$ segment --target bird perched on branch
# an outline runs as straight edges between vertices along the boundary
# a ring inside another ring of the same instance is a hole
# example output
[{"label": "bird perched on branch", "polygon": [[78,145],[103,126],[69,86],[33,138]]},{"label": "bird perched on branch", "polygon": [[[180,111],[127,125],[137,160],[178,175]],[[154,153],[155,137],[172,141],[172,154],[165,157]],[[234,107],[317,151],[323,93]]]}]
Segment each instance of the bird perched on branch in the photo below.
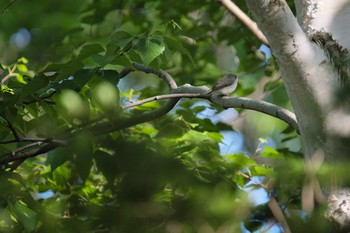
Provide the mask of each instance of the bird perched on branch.
[{"label": "bird perched on branch", "polygon": [[216,83],[208,94],[213,94],[215,93],[221,95],[228,95],[234,91],[236,89],[238,81],[238,76],[234,74],[230,74],[226,75],[222,78]]}]

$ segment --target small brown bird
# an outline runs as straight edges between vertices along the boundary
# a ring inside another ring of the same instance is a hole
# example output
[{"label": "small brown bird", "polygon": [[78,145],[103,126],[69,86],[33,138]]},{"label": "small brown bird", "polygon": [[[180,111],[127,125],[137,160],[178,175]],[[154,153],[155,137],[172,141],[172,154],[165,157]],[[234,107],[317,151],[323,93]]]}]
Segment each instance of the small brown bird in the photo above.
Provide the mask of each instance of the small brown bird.
[{"label": "small brown bird", "polygon": [[234,74],[230,74],[226,75],[215,84],[210,92],[208,92],[208,94],[215,93],[222,95],[227,95],[231,93],[236,89],[238,82],[238,76]]}]

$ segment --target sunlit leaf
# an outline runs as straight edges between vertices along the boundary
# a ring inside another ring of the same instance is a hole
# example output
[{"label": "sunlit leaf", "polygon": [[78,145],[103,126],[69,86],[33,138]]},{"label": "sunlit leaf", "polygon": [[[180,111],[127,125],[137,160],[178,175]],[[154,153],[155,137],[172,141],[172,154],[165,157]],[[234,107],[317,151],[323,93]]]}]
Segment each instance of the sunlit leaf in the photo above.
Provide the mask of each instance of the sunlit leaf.
[{"label": "sunlit leaf", "polygon": [[159,41],[148,38],[142,38],[135,47],[136,49],[135,51],[140,55],[143,62],[146,65],[150,64],[153,60],[164,52],[165,48],[164,44],[163,44]]},{"label": "sunlit leaf", "polygon": [[252,159],[245,155],[241,154],[234,154],[230,155],[227,155],[226,158],[233,162],[235,164],[242,168],[245,168],[256,164],[256,162]]},{"label": "sunlit leaf", "polygon": [[275,149],[271,147],[266,146],[266,147],[263,148],[262,150],[263,150],[261,154],[261,156],[267,157],[270,158],[282,158],[283,156]]},{"label": "sunlit leaf", "polygon": [[27,66],[23,64],[19,64],[17,67],[18,70],[23,73],[26,73],[28,70]]}]

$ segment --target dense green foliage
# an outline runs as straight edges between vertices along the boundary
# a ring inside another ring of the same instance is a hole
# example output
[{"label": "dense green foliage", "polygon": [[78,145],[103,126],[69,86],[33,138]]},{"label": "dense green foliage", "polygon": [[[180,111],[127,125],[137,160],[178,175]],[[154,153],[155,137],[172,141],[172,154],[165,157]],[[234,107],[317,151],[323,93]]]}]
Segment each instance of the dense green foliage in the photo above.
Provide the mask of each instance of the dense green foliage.
[{"label": "dense green foliage", "polygon": [[[134,70],[133,61],[158,70],[165,70],[173,76],[178,85],[186,84],[211,86],[223,73],[237,72],[241,77],[236,95],[241,96],[264,92],[263,98],[278,105],[289,108],[288,99],[281,81],[277,76],[274,61],[259,50],[261,43],[241,24],[216,1],[178,1],[96,0],[52,1],[37,1],[16,1],[0,14],[0,74],[2,79],[0,98],[0,188],[0,232],[236,232],[240,232],[244,226],[250,230],[269,227],[272,216],[266,205],[254,206],[246,190],[262,188],[264,177],[271,179],[281,170],[285,174],[274,180],[276,192],[271,192],[284,208],[300,209],[300,190],[303,180],[303,164],[296,159],[301,157],[297,135],[283,123],[259,113],[242,114],[246,122],[241,124],[242,137],[246,140],[240,152],[223,156],[226,152],[218,149],[223,138],[221,130],[232,130],[231,126],[210,121],[205,115],[207,108],[220,113],[223,109],[212,104],[208,107],[203,105],[203,100],[184,99],[170,112],[156,119],[151,116],[142,121],[145,115],[165,106],[167,101],[153,102],[130,109],[122,108],[132,101],[168,92],[167,85],[154,75]],[[288,163],[279,162],[280,166],[277,170],[265,164],[258,164],[251,158],[258,154],[272,160],[286,159]],[[263,146],[267,138],[274,142],[275,149]],[[245,10],[244,1],[234,1]],[[297,214],[298,227],[304,225]],[[6,8],[6,0],[0,7]]]}]

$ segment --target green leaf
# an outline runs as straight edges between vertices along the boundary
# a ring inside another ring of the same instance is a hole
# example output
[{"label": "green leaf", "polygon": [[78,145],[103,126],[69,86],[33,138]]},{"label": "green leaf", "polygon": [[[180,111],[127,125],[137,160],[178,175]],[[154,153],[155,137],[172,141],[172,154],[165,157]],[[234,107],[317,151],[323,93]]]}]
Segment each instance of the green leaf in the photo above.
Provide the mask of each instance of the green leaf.
[{"label": "green leaf", "polygon": [[160,107],[160,103],[158,102],[149,102],[144,104],[143,104],[136,107],[134,108],[141,111],[147,111],[156,109]]},{"label": "green leaf", "polygon": [[252,167],[250,170],[253,176],[263,176],[270,175],[272,173],[271,169],[265,167],[260,165],[259,165]]},{"label": "green leaf", "polygon": [[99,171],[101,171],[106,178],[108,180],[112,182],[116,176],[117,175],[116,168],[117,160],[115,156],[113,156],[106,152],[101,150],[97,150],[94,154],[94,159],[96,162],[97,167]]},{"label": "green leaf", "polygon": [[206,132],[205,135],[206,135],[210,138],[217,142],[221,142],[222,138],[223,140],[223,135],[221,133],[217,132]]},{"label": "green leaf", "polygon": [[20,95],[20,99],[22,99],[32,94],[33,94],[40,89],[46,87],[49,83],[49,79],[43,74],[39,74],[41,75],[36,76],[23,87]]},{"label": "green leaf", "polygon": [[264,151],[261,154],[261,156],[271,158],[283,158],[283,156],[275,149],[271,147],[266,146],[266,148],[265,146],[262,150]]},{"label": "green leaf", "polygon": [[74,147],[75,153],[74,160],[73,160],[76,166],[76,168],[79,174],[83,181],[85,181],[89,175],[92,164],[92,149],[93,151],[92,144],[93,146],[91,139],[89,135],[85,134],[81,135],[77,138],[72,146],[73,149]]},{"label": "green leaf", "polygon": [[158,138],[176,138],[180,137],[185,133],[188,128],[183,125],[183,123],[182,123],[178,121],[174,122],[171,122],[163,125],[162,128],[157,135]]},{"label": "green leaf", "polygon": [[24,184],[23,179],[20,174],[11,172],[1,172],[0,175],[1,192],[0,193],[0,200],[4,200],[10,196],[17,195],[22,195],[23,190],[21,188]]},{"label": "green leaf", "polygon": [[69,148],[65,147],[61,147],[59,148],[58,148],[49,152],[48,151],[48,155],[47,164],[51,166],[51,171],[53,171],[64,163],[69,159]]},{"label": "green leaf", "polygon": [[69,77],[74,75],[76,71],[80,70],[83,66],[83,63],[78,60],[72,60],[68,62],[62,67],[62,68],[59,72],[59,74],[54,81],[55,82],[59,82]]},{"label": "green leaf", "polygon": [[96,43],[97,44],[88,44],[84,46],[83,47],[80,52],[77,59],[82,60],[91,56],[95,54],[98,54],[105,51],[101,45]]},{"label": "green leaf", "polygon": [[252,159],[245,155],[241,154],[234,154],[226,156],[226,158],[233,162],[233,163],[241,168],[246,168],[256,164],[256,162]]},{"label": "green leaf", "polygon": [[17,67],[17,68],[20,72],[24,73],[28,72],[28,70],[27,66],[23,64],[19,64]]},{"label": "green leaf", "polygon": [[170,49],[174,51],[180,52],[180,53],[185,55],[192,63],[193,64],[195,64],[192,57],[191,53],[186,49],[183,46],[181,41],[177,39],[175,39],[171,37],[164,37],[164,41],[165,43],[169,48]]},{"label": "green leaf", "polygon": [[1,84],[0,85],[2,94],[3,93],[8,93],[12,95],[14,94],[14,90],[13,89],[8,87],[8,86]]},{"label": "green leaf", "polygon": [[282,84],[283,86],[283,82],[279,80],[272,80],[268,82],[267,82],[264,87],[264,91],[266,92],[267,91],[271,91],[281,86]]},{"label": "green leaf", "polygon": [[23,75],[19,74],[16,75],[16,79],[19,83],[23,84],[27,84],[27,83],[24,79]]},{"label": "green leaf", "polygon": [[136,50],[135,51],[140,55],[143,62],[146,66],[150,64],[153,60],[164,52],[165,48],[164,44],[159,41],[152,39],[146,38],[142,38],[135,47]]},{"label": "green leaf", "polygon": [[56,184],[58,189],[64,188],[67,184],[67,182],[71,177],[71,171],[65,164],[63,165],[58,167],[52,172],[53,178],[53,183],[54,181],[56,187]]},{"label": "green leaf", "polygon": [[93,78],[95,74],[99,72],[99,70],[98,68],[94,68],[92,69],[82,69],[77,71],[74,75],[74,79],[70,81],[77,85],[72,85],[73,88],[71,89],[76,89],[74,88],[75,86],[79,89],[77,90],[81,90],[84,86],[85,85]]},{"label": "green leaf", "polygon": [[118,72],[114,70],[110,70],[107,69],[103,70],[98,70],[100,71],[96,74],[103,79],[104,79],[114,84],[115,85],[117,85],[119,81],[119,77],[120,79]]},{"label": "green leaf", "polygon": [[17,62],[17,63],[28,64],[28,59],[24,57],[22,57],[18,59]]},{"label": "green leaf", "polygon": [[24,202],[20,201],[17,201],[14,205],[10,203],[8,207],[17,220],[22,223],[26,231],[29,232],[33,231],[36,227],[38,223],[38,217],[36,212],[27,206]]},{"label": "green leaf", "polygon": [[109,43],[115,43],[121,48],[123,49],[136,37],[124,31],[116,31],[111,37],[111,42]]}]

